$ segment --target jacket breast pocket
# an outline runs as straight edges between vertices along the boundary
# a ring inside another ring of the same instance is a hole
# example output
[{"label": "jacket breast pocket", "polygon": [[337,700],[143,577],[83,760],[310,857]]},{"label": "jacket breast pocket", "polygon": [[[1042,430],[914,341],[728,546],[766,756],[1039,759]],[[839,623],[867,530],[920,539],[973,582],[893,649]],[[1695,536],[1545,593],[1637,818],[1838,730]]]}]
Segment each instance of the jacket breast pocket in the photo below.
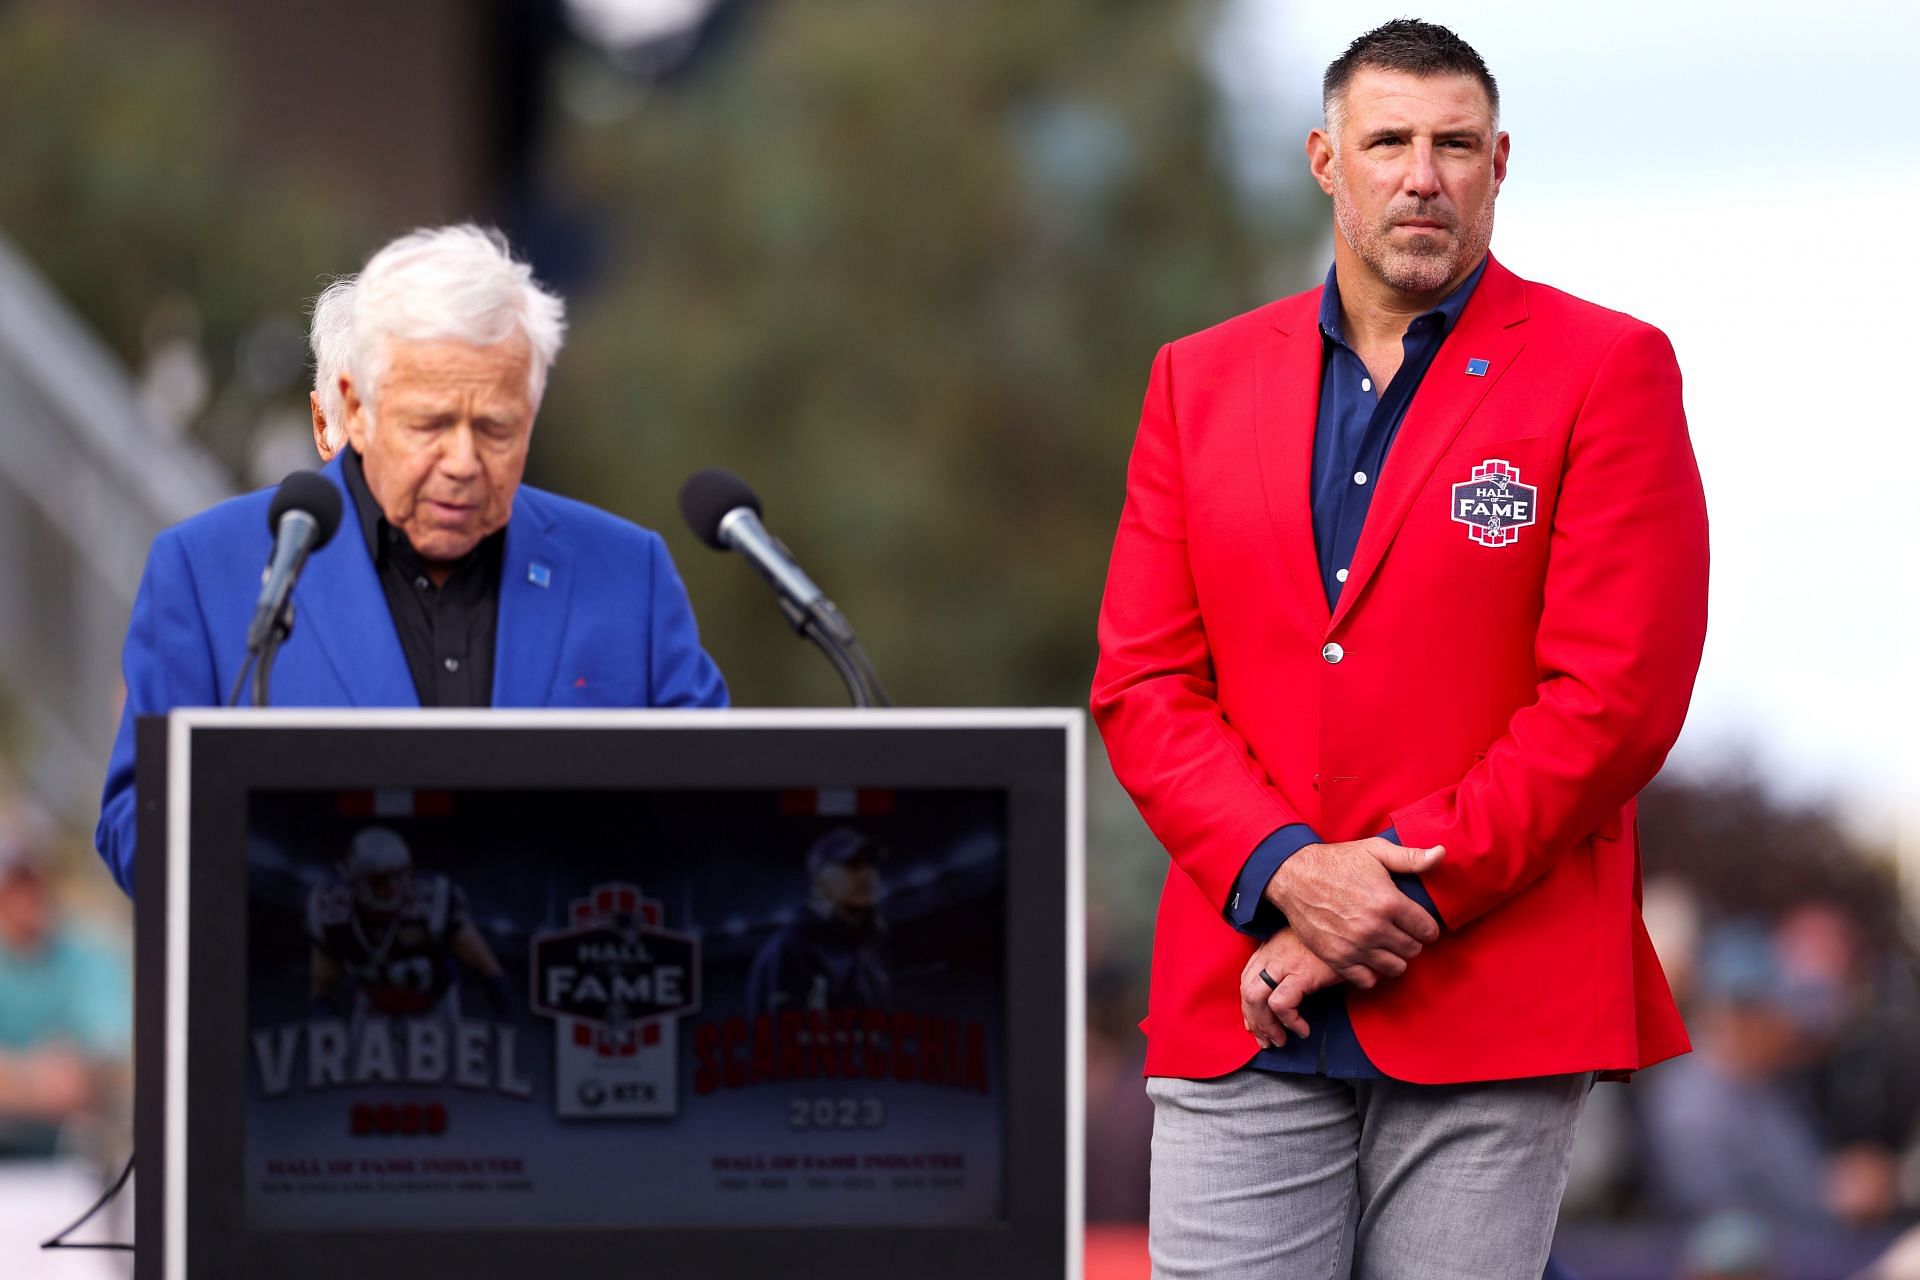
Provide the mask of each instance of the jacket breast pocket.
[{"label": "jacket breast pocket", "polygon": [[1559,475],[1555,443],[1541,436],[1457,442],[1440,460],[1419,499],[1424,509],[1421,527],[1436,544],[1435,569],[1451,588],[1455,605],[1472,610],[1483,625],[1492,626],[1502,621],[1518,623],[1537,610],[1544,577]]},{"label": "jacket breast pocket", "polygon": [[1558,476],[1548,476],[1549,442],[1541,436],[1455,444],[1437,466],[1426,497],[1429,504],[1437,500],[1454,526],[1470,545],[1496,550],[1544,538]]}]

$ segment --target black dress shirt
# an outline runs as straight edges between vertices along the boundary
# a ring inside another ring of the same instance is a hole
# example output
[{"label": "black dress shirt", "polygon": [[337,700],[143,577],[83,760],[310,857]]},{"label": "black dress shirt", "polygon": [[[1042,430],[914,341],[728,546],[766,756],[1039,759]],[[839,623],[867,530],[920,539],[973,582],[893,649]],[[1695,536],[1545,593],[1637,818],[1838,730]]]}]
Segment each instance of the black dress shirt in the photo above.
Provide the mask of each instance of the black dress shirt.
[{"label": "black dress shirt", "polygon": [[342,469],[422,707],[490,707],[505,529],[488,536],[456,566],[444,584],[437,587],[406,535],[387,520],[367,485],[358,453],[348,448]]}]

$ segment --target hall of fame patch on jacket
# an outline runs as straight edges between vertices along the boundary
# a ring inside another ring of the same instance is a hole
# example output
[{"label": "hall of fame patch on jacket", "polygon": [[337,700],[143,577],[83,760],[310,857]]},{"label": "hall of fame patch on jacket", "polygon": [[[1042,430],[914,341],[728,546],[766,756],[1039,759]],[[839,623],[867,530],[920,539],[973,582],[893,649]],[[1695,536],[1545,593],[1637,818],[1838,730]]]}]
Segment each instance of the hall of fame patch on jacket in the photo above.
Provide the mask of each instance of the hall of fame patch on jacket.
[{"label": "hall of fame patch on jacket", "polygon": [[1521,483],[1520,471],[1506,460],[1495,458],[1476,465],[1467,481],[1451,487],[1451,519],[1467,526],[1470,539],[1481,546],[1498,547],[1513,545],[1518,541],[1521,529],[1535,524],[1537,512],[1537,488]]}]

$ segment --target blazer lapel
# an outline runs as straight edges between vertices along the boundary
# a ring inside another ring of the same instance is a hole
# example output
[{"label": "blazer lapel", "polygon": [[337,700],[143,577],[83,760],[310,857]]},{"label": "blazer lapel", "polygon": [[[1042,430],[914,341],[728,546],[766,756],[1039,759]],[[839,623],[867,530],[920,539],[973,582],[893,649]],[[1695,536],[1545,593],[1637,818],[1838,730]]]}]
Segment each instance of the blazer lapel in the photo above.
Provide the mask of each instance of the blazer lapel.
[{"label": "blazer lapel", "polygon": [[509,522],[503,556],[492,701],[495,707],[540,707],[548,704],[568,615],[573,565],[572,549],[556,536],[556,524],[538,492],[522,488],[516,497],[515,511]]},{"label": "blazer lapel", "polygon": [[1255,437],[1267,508],[1279,546],[1280,555],[1310,617],[1324,624],[1329,617],[1325,590],[1320,576],[1311,515],[1311,468],[1321,380],[1322,342],[1316,319],[1322,290],[1315,290],[1275,314],[1271,331],[1261,333],[1255,365]]},{"label": "blazer lapel", "polygon": [[[1388,454],[1349,569],[1349,575],[1328,628],[1337,627],[1364,592],[1437,463],[1494,384],[1507,372],[1525,344],[1520,326],[1527,318],[1524,287],[1519,279],[1491,258],[1478,288],[1424,376]],[[1483,374],[1468,373],[1468,360],[1487,361]]]},{"label": "blazer lapel", "polygon": [[297,592],[295,630],[308,630],[328,659],[351,705],[367,707],[418,707],[419,700],[351,498],[337,457],[323,471],[343,493],[343,518],[332,541],[309,559]]}]

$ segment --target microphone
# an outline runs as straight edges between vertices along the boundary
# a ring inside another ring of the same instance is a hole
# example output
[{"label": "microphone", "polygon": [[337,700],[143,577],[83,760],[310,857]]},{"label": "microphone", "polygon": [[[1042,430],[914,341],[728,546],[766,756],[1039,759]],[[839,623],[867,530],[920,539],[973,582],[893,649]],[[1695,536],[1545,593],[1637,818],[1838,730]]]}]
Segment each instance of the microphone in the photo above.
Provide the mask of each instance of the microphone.
[{"label": "microphone", "polygon": [[819,646],[841,676],[856,706],[891,705],[877,674],[845,618],[761,521],[761,500],[740,476],[718,467],[694,472],[684,483],[678,496],[681,513],[697,536],[713,549],[738,551],[774,586],[784,612],[796,630]]},{"label": "microphone", "polygon": [[316,471],[296,471],[285,477],[268,512],[268,526],[276,539],[247,635],[248,652],[257,653],[268,643],[277,620],[310,553],[329,542],[342,518],[342,500],[337,487]]},{"label": "microphone", "polygon": [[757,494],[742,478],[722,468],[709,468],[695,473],[683,484],[679,496],[680,511],[697,536],[715,550],[734,550],[746,557],[782,597],[808,614],[815,613],[823,603],[831,607],[822,590],[805,574],[784,547],[767,530],[761,520],[762,506]]}]

